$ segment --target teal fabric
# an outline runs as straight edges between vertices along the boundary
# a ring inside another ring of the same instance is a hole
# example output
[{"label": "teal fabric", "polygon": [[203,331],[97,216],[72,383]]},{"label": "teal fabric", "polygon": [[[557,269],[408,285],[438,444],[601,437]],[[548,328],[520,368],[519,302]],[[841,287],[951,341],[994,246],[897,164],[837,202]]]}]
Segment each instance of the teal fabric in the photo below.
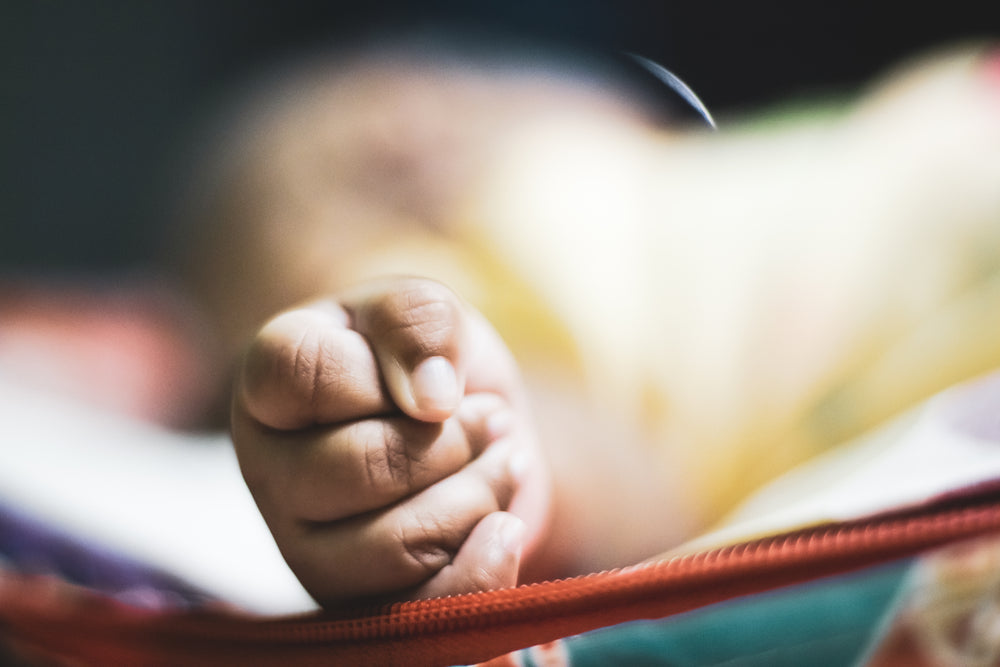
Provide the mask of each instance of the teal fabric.
[{"label": "teal fabric", "polygon": [[[802,666],[845,667],[855,664],[878,634],[884,616],[891,611],[912,561],[906,560],[841,576],[822,579],[805,584],[738,599],[662,620],[631,622],[564,639],[562,644],[574,667],[621,665],[760,667]],[[526,667],[536,667],[529,648],[517,655]]]}]

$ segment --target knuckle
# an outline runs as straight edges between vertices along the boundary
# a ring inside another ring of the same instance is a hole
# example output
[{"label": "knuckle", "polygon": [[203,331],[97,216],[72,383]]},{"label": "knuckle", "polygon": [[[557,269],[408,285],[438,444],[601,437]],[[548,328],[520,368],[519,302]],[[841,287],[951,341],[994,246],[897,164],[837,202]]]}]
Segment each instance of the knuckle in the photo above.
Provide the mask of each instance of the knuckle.
[{"label": "knuckle", "polygon": [[440,284],[428,281],[411,281],[387,297],[376,311],[376,327],[383,332],[388,342],[405,357],[417,358],[424,355],[448,351],[453,344],[461,322],[461,311],[456,297],[449,289]]},{"label": "knuckle", "polygon": [[245,364],[246,390],[253,396],[270,398],[275,394],[283,394],[291,388],[295,388],[298,380],[304,372],[311,371],[311,362],[316,352],[306,349],[312,342],[307,323],[294,314],[285,314],[275,318],[263,327],[253,341],[247,353]]},{"label": "knuckle", "polygon": [[362,429],[367,432],[359,438],[363,443],[363,462],[365,476],[371,493],[377,497],[391,497],[397,495],[410,486],[412,467],[405,440],[398,430],[391,422],[383,420],[374,422],[366,422]]},{"label": "knuckle", "polygon": [[363,449],[361,456],[364,476],[370,496],[390,502],[422,489],[449,471],[453,464],[447,456],[442,456],[434,447],[443,431],[440,425],[415,423],[404,419],[388,419],[358,423],[358,427],[363,430],[358,439]]},{"label": "knuckle", "polygon": [[449,477],[450,482],[434,487],[436,492],[424,498],[424,502],[407,504],[396,520],[394,532],[399,546],[400,566],[423,574],[425,578],[451,563],[477,524],[488,514],[497,509],[488,489],[472,476]]},{"label": "knuckle", "polygon": [[244,361],[243,394],[253,415],[270,426],[283,427],[288,419],[295,423],[298,413],[305,407],[315,407],[322,397],[336,392],[345,375],[343,353],[324,336],[323,325],[305,312],[291,312],[277,316],[262,328],[250,346]]},{"label": "knuckle", "polygon": [[312,337],[304,341],[304,347],[299,350],[311,357],[301,364],[302,398],[315,408],[319,406],[326,397],[348,393],[347,380],[353,376],[348,369],[348,365],[343,349],[333,344],[329,338],[316,331]]},{"label": "knuckle", "polygon": [[450,563],[453,557],[453,549],[444,543],[442,537],[448,531],[434,514],[413,512],[408,515],[408,525],[400,527],[398,531],[398,541],[402,566],[425,578],[433,575]]}]

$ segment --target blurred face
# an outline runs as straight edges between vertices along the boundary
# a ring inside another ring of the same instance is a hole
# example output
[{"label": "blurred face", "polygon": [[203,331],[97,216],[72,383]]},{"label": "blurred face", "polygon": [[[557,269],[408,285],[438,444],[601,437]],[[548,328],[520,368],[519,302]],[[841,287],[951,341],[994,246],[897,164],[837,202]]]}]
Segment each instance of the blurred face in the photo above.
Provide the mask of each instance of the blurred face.
[{"label": "blurred face", "polygon": [[[482,180],[494,177],[499,156],[510,163],[509,144],[540,127],[558,128],[559,140],[567,146],[592,139],[596,127],[642,135],[652,130],[651,122],[621,94],[552,70],[512,65],[478,69],[457,61],[414,62],[376,56],[341,65],[335,63],[303,68],[293,80],[257,96],[254,103],[232,119],[231,140],[214,158],[205,181],[216,185],[198,205],[200,227],[189,274],[197,294],[218,323],[225,347],[234,351],[260,322],[280,309],[362,278],[361,258],[412,237],[453,238],[468,221],[462,218],[471,208],[467,199],[484,190]],[[560,148],[547,145],[544,150],[559,156]]]}]

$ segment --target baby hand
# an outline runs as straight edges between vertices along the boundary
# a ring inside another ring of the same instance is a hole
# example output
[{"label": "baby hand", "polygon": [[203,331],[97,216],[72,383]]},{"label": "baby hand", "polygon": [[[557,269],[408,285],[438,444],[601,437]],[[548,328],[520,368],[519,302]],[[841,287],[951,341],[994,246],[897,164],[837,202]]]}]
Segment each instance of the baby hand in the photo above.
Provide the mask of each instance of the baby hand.
[{"label": "baby hand", "polygon": [[333,301],[320,302],[278,315],[261,329],[248,350],[237,379],[232,418],[233,439],[243,475],[285,559],[308,591],[324,606],[455,594],[515,585],[522,552],[535,541],[548,511],[548,478],[527,414],[522,387],[512,356],[486,321],[441,284],[421,279],[401,278],[361,286]]}]

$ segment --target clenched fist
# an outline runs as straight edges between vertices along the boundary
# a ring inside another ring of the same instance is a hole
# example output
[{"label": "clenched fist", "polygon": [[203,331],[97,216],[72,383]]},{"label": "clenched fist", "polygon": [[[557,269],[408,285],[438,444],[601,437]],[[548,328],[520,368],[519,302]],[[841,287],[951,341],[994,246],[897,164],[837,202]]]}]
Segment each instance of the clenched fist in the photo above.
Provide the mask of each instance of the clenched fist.
[{"label": "clenched fist", "polygon": [[308,591],[324,606],[431,597],[515,585],[522,555],[531,551],[549,515],[549,469],[539,451],[516,364],[504,344],[486,320],[441,284],[416,278],[397,278],[362,285],[335,297],[280,314],[265,325],[252,341],[239,371],[232,409],[233,438],[243,475],[285,559]]}]

